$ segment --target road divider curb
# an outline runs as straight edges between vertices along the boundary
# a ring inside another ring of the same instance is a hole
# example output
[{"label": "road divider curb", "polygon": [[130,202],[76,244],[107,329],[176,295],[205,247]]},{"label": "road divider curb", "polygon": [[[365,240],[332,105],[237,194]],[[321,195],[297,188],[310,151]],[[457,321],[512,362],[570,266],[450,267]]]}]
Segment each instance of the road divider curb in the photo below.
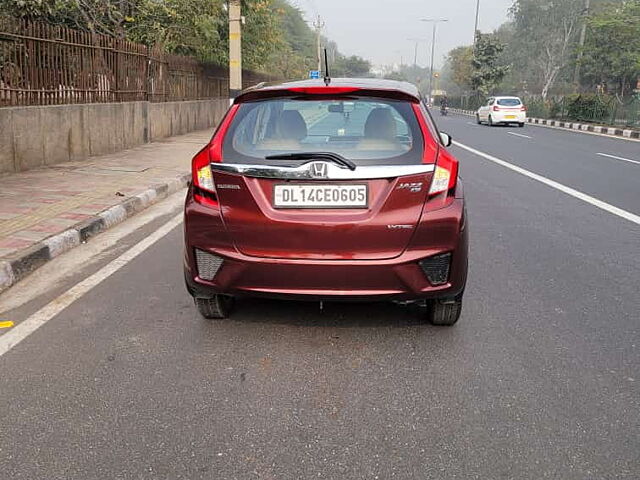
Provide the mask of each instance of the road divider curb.
[{"label": "road divider curb", "polygon": [[[636,130],[616,128],[617,127],[608,127],[572,122],[545,119],[535,118],[527,118],[527,123],[535,125],[577,131],[587,132],[608,137],[629,139],[636,140],[640,140],[640,131]],[[450,113],[474,117],[476,116],[476,111],[462,110],[463,109],[449,108]]]},{"label": "road divider curb", "polygon": [[0,259],[0,292],[4,291],[52,259],[78,246],[92,237],[122,222],[128,218],[144,210],[151,205],[186,186],[190,180],[191,175],[187,173],[162,183],[156,184],[141,192],[116,204],[60,233],[55,234],[8,257]]}]

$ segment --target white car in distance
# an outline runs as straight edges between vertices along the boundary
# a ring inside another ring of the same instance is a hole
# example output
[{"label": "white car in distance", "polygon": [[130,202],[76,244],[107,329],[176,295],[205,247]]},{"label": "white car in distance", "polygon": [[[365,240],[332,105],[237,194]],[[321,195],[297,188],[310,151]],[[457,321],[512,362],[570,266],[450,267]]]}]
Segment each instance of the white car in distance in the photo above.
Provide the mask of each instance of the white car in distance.
[{"label": "white car in distance", "polygon": [[518,124],[519,127],[524,127],[526,120],[526,108],[519,97],[508,96],[495,96],[488,99],[485,105],[483,105],[477,110],[476,119],[478,124],[485,123],[491,126],[502,124]]}]

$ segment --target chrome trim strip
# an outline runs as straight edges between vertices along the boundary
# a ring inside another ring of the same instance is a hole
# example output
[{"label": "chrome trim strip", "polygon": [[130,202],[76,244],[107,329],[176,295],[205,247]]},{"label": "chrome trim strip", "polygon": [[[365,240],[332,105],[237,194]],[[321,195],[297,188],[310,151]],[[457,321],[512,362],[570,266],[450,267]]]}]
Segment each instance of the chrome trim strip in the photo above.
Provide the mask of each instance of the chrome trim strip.
[{"label": "chrome trim strip", "polygon": [[[302,180],[308,179],[317,180],[356,180],[390,178],[434,172],[435,164],[403,165],[359,166],[353,171],[330,162],[319,161],[315,160],[296,167],[263,165],[211,163],[211,170],[220,172],[243,175],[248,177],[259,178]],[[322,169],[314,168],[313,165],[320,163],[324,164]],[[319,176],[313,172],[324,171],[323,175]]]}]

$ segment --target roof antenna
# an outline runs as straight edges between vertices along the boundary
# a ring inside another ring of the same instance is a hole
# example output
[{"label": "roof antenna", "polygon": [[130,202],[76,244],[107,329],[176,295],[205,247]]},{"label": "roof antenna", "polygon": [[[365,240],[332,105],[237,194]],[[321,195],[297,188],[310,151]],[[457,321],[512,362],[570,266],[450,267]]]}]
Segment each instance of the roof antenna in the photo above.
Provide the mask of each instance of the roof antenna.
[{"label": "roof antenna", "polygon": [[328,49],[324,48],[325,72],[324,81],[324,82],[326,86],[330,86],[329,85],[331,81],[329,69],[328,60],[327,50]]}]

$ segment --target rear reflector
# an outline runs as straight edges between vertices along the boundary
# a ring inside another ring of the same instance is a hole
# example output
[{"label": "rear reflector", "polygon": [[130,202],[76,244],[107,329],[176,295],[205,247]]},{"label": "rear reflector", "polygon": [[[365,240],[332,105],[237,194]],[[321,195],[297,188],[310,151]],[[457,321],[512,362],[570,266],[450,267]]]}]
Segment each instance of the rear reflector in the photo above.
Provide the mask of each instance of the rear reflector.
[{"label": "rear reflector", "polygon": [[195,248],[195,253],[198,272],[199,277],[204,280],[213,280],[213,279],[222,265],[223,259],[207,252]]},{"label": "rear reflector", "polygon": [[420,261],[419,264],[427,278],[430,284],[435,286],[447,283],[449,275],[451,257],[451,253],[447,253],[443,254],[440,254],[429,257]]}]

